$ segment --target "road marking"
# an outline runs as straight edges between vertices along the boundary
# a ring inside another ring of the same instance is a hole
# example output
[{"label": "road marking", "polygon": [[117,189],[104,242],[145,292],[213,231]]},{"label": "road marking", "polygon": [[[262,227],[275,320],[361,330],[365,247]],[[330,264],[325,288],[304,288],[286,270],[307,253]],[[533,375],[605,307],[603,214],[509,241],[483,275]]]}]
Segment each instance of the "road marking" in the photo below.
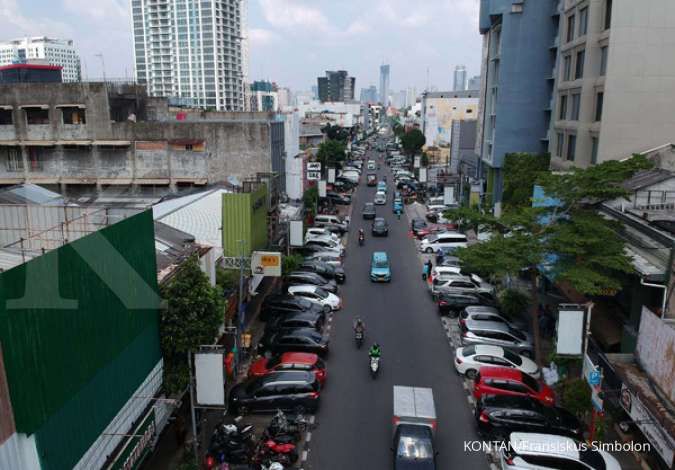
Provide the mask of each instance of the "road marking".
[{"label": "road marking", "polygon": [[468,385],[466,381],[463,381],[462,384],[463,388],[468,391],[469,389]]},{"label": "road marking", "polygon": [[309,422],[312,426],[315,422],[315,415],[311,415],[313,416],[310,416]]},{"label": "road marking", "polygon": [[467,395],[467,399],[468,403],[472,406],[474,405],[475,401],[472,395]]},{"label": "road marking", "polygon": [[302,452],[301,461],[304,462],[307,460],[308,455],[308,451],[306,450],[305,450]]},{"label": "road marking", "polygon": [[305,438],[306,443],[312,442],[311,441],[312,435],[311,431],[308,431],[306,435],[306,440]]}]

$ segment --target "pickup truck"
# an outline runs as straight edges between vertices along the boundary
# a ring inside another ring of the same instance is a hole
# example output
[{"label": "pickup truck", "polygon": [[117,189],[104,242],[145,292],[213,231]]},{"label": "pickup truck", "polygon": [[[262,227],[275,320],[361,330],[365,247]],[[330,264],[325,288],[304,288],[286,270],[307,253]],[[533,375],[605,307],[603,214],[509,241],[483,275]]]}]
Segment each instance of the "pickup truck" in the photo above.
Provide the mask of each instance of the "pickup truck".
[{"label": "pickup truck", "polygon": [[437,422],[432,389],[428,388],[395,385],[393,389],[393,436],[394,470],[436,470],[436,453],[434,449],[434,438]]}]

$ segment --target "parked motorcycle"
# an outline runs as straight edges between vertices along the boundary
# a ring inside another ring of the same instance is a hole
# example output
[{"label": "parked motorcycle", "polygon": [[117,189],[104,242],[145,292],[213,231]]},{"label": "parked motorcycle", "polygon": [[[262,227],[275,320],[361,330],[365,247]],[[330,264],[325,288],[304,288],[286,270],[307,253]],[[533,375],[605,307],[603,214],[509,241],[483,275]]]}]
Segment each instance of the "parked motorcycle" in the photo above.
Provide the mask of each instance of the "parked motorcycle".
[{"label": "parked motorcycle", "polygon": [[250,462],[250,458],[255,449],[254,434],[254,427],[249,424],[223,424],[217,425],[211,439],[205,462],[207,468],[211,469],[217,466],[221,466],[225,463],[245,464]]},{"label": "parked motorcycle", "polygon": [[270,439],[264,440],[264,439],[259,442],[257,450],[255,454],[257,462],[263,462],[269,460],[273,460],[287,466],[294,464],[298,459],[298,454],[296,445],[292,443],[283,443]]},{"label": "parked motorcycle", "polygon": [[267,430],[271,436],[284,435],[284,434],[294,436],[299,440],[304,432],[306,431],[307,423],[303,415],[299,415],[291,418],[279,409],[276,414],[272,419],[267,429]]},{"label": "parked motorcycle", "polygon": [[378,357],[371,357],[370,360],[370,365],[371,375],[373,379],[375,379],[379,371],[380,364],[379,366],[380,358]]},{"label": "parked motorcycle", "polygon": [[356,330],[355,333],[355,340],[356,346],[359,350],[360,349],[363,343],[364,338],[364,334],[363,330]]}]

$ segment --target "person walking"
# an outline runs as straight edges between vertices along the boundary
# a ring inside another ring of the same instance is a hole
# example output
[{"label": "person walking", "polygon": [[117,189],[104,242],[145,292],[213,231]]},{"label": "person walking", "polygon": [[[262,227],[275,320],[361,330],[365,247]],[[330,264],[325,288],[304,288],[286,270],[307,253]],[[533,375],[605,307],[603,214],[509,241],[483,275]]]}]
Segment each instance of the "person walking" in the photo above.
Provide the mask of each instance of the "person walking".
[{"label": "person walking", "polygon": [[425,281],[426,281],[430,273],[430,269],[428,261],[427,263],[426,261],[423,265],[422,279]]},{"label": "person walking", "polygon": [[439,248],[436,253],[436,263],[437,265],[441,265],[443,261],[444,257],[444,253],[442,249],[440,248]]}]

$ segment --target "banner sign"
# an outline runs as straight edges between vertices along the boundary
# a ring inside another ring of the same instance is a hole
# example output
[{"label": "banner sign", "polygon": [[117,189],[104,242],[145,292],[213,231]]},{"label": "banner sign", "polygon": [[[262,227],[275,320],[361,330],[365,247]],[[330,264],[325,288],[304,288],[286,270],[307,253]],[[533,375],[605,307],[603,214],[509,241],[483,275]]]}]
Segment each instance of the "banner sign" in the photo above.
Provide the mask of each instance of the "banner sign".
[{"label": "banner sign", "polygon": [[151,450],[151,444],[156,434],[156,426],[154,408],[151,408],[135,429],[131,432],[132,436],[126,437],[119,453],[107,467],[107,470],[133,470],[138,469],[145,458]]},{"label": "banner sign", "polygon": [[251,267],[253,275],[259,275],[275,277],[281,277],[281,253],[277,252],[271,252],[253,251],[251,259]]}]

